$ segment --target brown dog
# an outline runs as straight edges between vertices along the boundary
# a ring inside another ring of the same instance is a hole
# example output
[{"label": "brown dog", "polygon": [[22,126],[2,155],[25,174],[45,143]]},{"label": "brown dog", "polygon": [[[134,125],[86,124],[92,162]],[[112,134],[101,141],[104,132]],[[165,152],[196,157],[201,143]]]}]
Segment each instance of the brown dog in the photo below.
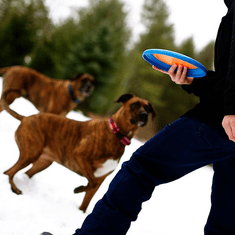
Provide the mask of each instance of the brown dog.
[{"label": "brown dog", "polygon": [[27,99],[32,102],[37,109],[41,112],[47,112],[56,114],[65,115],[76,107],[78,103],[82,102],[86,98],[84,97],[90,96],[94,88],[94,77],[88,74],[81,74],[75,75],[71,81],[67,80],[60,80],[52,79],[30,68],[21,66],[13,66],[0,69],[0,74],[4,74],[3,83],[2,98],[5,92],[5,102],[1,97],[0,104],[0,113],[4,108],[3,101],[9,106],[17,97],[23,97]]},{"label": "brown dog", "polygon": [[[149,114],[154,118],[156,114],[151,104],[146,100],[137,97],[131,94],[124,94],[115,102],[122,102],[122,107],[109,119],[96,119],[84,122],[75,121],[62,116],[46,113],[42,113],[22,118],[21,123],[16,132],[15,137],[20,153],[19,159],[14,166],[5,172],[9,177],[9,181],[13,192],[20,194],[22,193],[16,186],[13,181],[14,175],[20,170],[32,163],[34,165],[26,173],[30,178],[35,174],[49,167],[54,161],[87,178],[89,185],[77,187],[74,191],[76,193],[84,192],[86,193],[80,209],[85,212],[91,199],[103,181],[116,167],[124,151],[125,145],[130,144],[130,140],[136,132],[139,126],[143,126],[147,123]],[[9,113],[15,116],[15,112],[7,107]]]}]

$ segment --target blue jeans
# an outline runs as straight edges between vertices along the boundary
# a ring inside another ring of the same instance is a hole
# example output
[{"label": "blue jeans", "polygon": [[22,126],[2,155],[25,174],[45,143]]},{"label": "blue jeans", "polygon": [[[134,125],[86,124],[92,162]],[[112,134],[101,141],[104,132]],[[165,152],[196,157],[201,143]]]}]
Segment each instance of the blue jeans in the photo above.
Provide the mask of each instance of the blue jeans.
[{"label": "blue jeans", "polygon": [[130,226],[130,222],[137,220],[137,216],[141,209],[141,205],[144,201],[149,200],[155,187],[161,184],[173,181],[199,168],[207,165],[213,163],[214,171],[213,183],[211,199],[212,203],[211,210],[205,228],[205,235],[235,235],[235,143],[229,140],[222,127],[211,127],[199,121],[186,117],[182,117],[166,127],[133,153],[131,159],[123,164],[121,169],[113,179],[106,194],[96,205],[92,213],[88,215],[83,224],[81,229],[77,229],[75,235],[125,235]]}]

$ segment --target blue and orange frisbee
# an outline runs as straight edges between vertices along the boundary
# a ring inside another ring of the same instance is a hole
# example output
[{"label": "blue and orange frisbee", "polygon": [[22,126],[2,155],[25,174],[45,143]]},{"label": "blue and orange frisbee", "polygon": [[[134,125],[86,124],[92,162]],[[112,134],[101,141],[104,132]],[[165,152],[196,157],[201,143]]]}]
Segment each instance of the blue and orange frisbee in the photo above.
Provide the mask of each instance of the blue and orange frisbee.
[{"label": "blue and orange frisbee", "polygon": [[193,78],[204,77],[206,74],[206,68],[199,62],[194,59],[179,53],[167,50],[159,49],[150,49],[145,51],[144,51],[142,55],[145,60],[149,63],[157,67],[158,68],[167,72],[173,64],[182,65],[180,66],[186,67],[188,68],[187,75],[187,77],[195,77]]}]

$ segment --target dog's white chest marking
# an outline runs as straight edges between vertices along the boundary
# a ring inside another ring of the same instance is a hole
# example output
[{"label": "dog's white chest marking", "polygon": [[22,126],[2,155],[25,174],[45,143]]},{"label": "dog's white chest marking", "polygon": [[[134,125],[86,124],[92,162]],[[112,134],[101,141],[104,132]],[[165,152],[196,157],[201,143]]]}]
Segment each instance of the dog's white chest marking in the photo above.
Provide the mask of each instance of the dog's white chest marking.
[{"label": "dog's white chest marking", "polygon": [[103,163],[103,164],[99,169],[98,167],[94,173],[95,178],[96,177],[100,177],[112,171],[117,167],[118,163],[118,161],[116,160],[108,159],[107,161]]}]

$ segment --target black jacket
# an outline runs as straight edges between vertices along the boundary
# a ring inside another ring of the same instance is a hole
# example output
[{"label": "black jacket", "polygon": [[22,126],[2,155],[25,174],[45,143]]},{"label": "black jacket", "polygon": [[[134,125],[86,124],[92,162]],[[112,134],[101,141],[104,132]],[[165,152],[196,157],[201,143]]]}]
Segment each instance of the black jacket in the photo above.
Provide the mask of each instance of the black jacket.
[{"label": "black jacket", "polygon": [[181,87],[189,93],[193,93],[200,97],[200,103],[196,107],[185,114],[187,116],[197,119],[212,125],[221,125],[223,117],[226,115],[235,115],[235,9],[234,11],[235,0],[223,0],[228,8],[228,12],[222,19],[218,32],[215,45],[215,59],[214,63],[215,71],[207,71],[207,75],[202,78],[195,78],[191,85],[184,85]]}]

